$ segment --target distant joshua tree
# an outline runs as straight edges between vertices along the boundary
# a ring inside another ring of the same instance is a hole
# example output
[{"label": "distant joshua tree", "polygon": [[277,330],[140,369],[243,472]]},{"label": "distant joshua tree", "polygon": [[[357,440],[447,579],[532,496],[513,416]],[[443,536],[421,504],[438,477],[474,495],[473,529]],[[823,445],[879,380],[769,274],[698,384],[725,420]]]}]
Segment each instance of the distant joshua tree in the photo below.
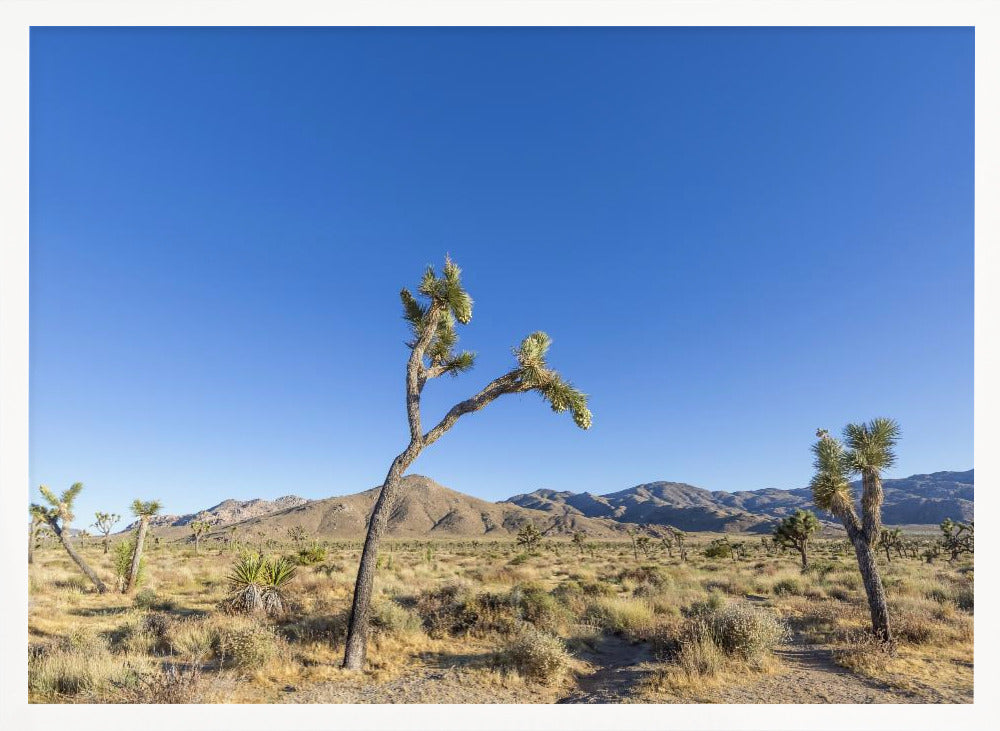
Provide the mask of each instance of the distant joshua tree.
[{"label": "distant joshua tree", "polygon": [[590,429],[592,419],[586,396],[548,366],[546,356],[552,340],[544,332],[535,332],[525,338],[514,352],[518,365],[492,381],[476,394],[452,407],[438,424],[424,432],[421,419],[421,394],[428,381],[446,374],[455,376],[472,368],[476,357],[471,351],[453,352],[457,341],[456,323],[468,324],[472,316],[472,300],[461,284],[459,267],[447,257],[441,277],[431,266],[427,268],[417,290],[422,302],[405,288],[400,292],[405,318],[411,327],[412,338],[407,345],[410,350],[406,368],[406,406],[409,425],[409,444],[393,461],[380,491],[371,515],[357,575],[343,665],[346,669],[360,670],[365,660],[371,598],[379,545],[398,494],[404,473],[422,451],[436,441],[464,415],[479,411],[502,396],[534,391],[547,401],[555,412],[570,411],[579,428]]},{"label": "distant joshua tree", "polygon": [[810,511],[798,509],[795,513],[787,517],[775,528],[773,536],[776,543],[784,547],[799,551],[803,570],[808,567],[808,558],[807,553],[809,541],[813,534],[819,530],[820,524],[815,514]]},{"label": "distant joshua tree", "polygon": [[211,529],[212,525],[208,521],[202,520],[194,520],[189,525],[192,532],[195,543],[195,552],[200,554],[200,543],[201,537],[207,533]]},{"label": "distant joshua tree", "polygon": [[636,547],[643,552],[644,557],[648,559],[649,556],[651,539],[649,536],[644,534],[645,535],[640,535],[635,539]]},{"label": "distant joshua tree", "polygon": [[305,542],[308,536],[306,530],[301,526],[296,525],[287,529],[287,536],[292,540],[295,545],[298,546]]},{"label": "distant joshua tree", "polygon": [[37,515],[42,518],[63,546],[71,558],[95,586],[99,593],[104,593],[108,590],[104,583],[76,551],[69,539],[69,529],[74,516],[72,511],[73,503],[83,488],[83,484],[79,482],[74,484],[58,497],[44,484],[39,487],[40,492],[51,507],[46,507],[35,504],[30,507],[33,518]]},{"label": "distant joshua tree", "polygon": [[902,533],[900,528],[896,528],[892,530],[883,529],[880,535],[878,544],[885,552],[887,562],[891,562],[891,551],[894,549],[901,558],[903,554],[903,544]]},{"label": "distant joshua tree", "polygon": [[517,538],[517,544],[522,547],[528,552],[532,552],[536,550],[541,541],[541,535],[536,526],[531,523],[527,523],[518,531]]},{"label": "distant joshua tree", "polygon": [[626,531],[630,539],[632,547],[635,561],[638,561],[638,546],[637,542],[638,532],[636,528],[629,526]]},{"label": "distant joshua tree", "polygon": [[670,544],[677,549],[682,562],[686,563],[687,559],[687,549],[685,541],[687,536],[685,532],[670,525],[663,526],[667,532],[667,536],[663,540],[668,549],[668,553],[672,556],[672,551],[669,551]]},{"label": "distant joshua tree", "polygon": [[585,549],[586,535],[585,531],[574,531],[572,538],[572,543],[579,549],[581,556],[584,554]]},{"label": "distant joshua tree", "polygon": [[971,522],[967,524],[953,521],[948,517],[939,525],[942,533],[941,545],[944,550],[949,553],[951,562],[957,560],[961,554],[966,553],[970,555],[974,553],[974,523]]},{"label": "distant joshua tree", "polygon": [[[818,507],[831,513],[843,523],[855,552],[868,600],[873,631],[883,642],[892,643],[892,636],[886,595],[875,558],[875,551],[881,532],[881,510],[883,502],[882,473],[895,463],[894,447],[899,437],[899,425],[891,419],[878,418],[866,423],[848,424],[843,431],[844,442],[834,438],[825,430],[817,430],[818,442],[813,445],[816,473],[811,482],[814,501]],[[861,507],[863,512],[859,519],[848,476],[861,475],[862,485]]]},{"label": "distant joshua tree", "polygon": [[144,544],[150,520],[154,516],[161,510],[161,504],[156,500],[144,502],[136,499],[131,506],[133,514],[140,519],[136,533],[136,540],[128,578],[124,588],[124,594],[132,591],[137,585]]},{"label": "distant joshua tree", "polygon": [[103,551],[106,555],[109,550],[109,536],[114,527],[121,519],[119,515],[111,513],[97,512],[95,514],[96,522],[91,526],[95,528],[103,535]]}]

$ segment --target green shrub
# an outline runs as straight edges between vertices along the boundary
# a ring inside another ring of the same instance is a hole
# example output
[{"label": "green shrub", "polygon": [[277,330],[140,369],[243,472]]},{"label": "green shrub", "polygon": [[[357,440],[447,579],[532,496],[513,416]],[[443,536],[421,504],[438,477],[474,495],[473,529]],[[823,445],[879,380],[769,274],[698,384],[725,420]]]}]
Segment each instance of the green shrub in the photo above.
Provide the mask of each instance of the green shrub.
[{"label": "green shrub", "polygon": [[[136,541],[134,537],[116,543],[113,549],[113,563],[119,591],[124,591],[131,569],[132,557],[135,549]],[[145,578],[146,561],[145,557],[140,557],[139,566],[135,584],[136,588],[141,585]]]},{"label": "green shrub", "polygon": [[802,582],[794,578],[785,578],[778,581],[773,585],[772,590],[774,594],[779,596],[784,595],[799,595],[803,594]]},{"label": "green shrub", "polygon": [[370,610],[369,623],[373,634],[380,635],[406,634],[420,631],[422,627],[421,618],[411,611],[394,602],[383,600],[374,602]]},{"label": "green shrub", "polygon": [[299,565],[306,566],[320,564],[324,562],[327,557],[327,549],[317,544],[310,547],[301,549],[291,556],[291,561]]}]

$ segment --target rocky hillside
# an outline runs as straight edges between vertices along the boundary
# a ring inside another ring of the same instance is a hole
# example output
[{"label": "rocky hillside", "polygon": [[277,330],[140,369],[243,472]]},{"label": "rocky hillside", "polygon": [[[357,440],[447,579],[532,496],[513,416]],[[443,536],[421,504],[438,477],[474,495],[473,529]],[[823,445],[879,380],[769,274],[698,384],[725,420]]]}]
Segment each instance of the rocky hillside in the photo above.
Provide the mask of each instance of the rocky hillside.
[{"label": "rocky hillside", "polygon": [[[822,518],[833,520],[832,516],[816,510],[808,488],[792,490],[768,489],[735,492],[711,491],[683,483],[655,482],[604,495],[541,490],[509,498],[510,503],[563,516],[573,515],[604,518],[632,523],[667,524],[689,531],[764,532],[771,530],[775,521],[799,508],[816,511]],[[885,480],[884,523],[891,525],[938,524],[947,517],[957,520],[973,520],[974,470],[963,472],[942,472]],[[854,483],[856,494],[860,494],[860,483]]]},{"label": "rocky hillside", "polygon": [[[584,530],[590,538],[607,539],[623,536],[626,526],[614,521],[534,510],[507,503],[492,503],[443,487],[427,477],[409,474],[404,480],[403,489],[389,521],[389,536],[399,538],[511,538],[526,523],[534,523],[544,536],[568,535],[577,530]],[[238,534],[264,538],[284,539],[290,527],[301,526],[311,538],[334,540],[357,539],[364,537],[368,518],[378,492],[378,487],[357,494],[305,502],[281,510],[243,520],[233,527]],[[157,531],[166,537],[184,537],[184,533],[168,529]],[[224,535],[230,529],[220,522],[218,529],[210,533],[208,537]]]},{"label": "rocky hillside", "polygon": [[[243,501],[228,499],[201,512],[182,515],[158,515],[150,520],[151,528],[185,527],[195,520],[202,520],[218,526],[223,526],[289,509],[310,502],[306,499],[293,495],[289,495],[272,500],[254,499]],[[137,523],[133,522],[123,530],[127,531],[134,530]]]}]

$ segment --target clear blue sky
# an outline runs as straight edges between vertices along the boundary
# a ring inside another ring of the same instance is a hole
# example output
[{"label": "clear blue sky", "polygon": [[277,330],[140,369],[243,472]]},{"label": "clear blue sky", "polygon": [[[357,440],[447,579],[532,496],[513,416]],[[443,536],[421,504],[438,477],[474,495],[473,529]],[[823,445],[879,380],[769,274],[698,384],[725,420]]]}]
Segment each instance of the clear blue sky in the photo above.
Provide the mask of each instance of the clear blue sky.
[{"label": "clear blue sky", "polygon": [[477,308],[461,342],[481,355],[473,373],[428,385],[424,420],[431,420],[511,365],[510,347],[535,328],[553,336],[551,362],[591,396],[595,428],[585,433],[531,394],[506,398],[464,419],[411,468],[451,487],[491,500],[542,487],[603,493],[662,478],[723,490],[802,487],[810,476],[814,429],[888,414],[904,429],[895,475],[973,467],[973,258],[974,34],[965,29],[37,29],[31,36],[31,481],[60,489],[83,480],[77,526],[90,522],[95,508],[123,512],[134,497],[163,500],[168,512],[191,512],[227,497],[330,496],[376,486],[407,438],[402,394],[406,331],[396,294],[449,252],[462,267]]}]

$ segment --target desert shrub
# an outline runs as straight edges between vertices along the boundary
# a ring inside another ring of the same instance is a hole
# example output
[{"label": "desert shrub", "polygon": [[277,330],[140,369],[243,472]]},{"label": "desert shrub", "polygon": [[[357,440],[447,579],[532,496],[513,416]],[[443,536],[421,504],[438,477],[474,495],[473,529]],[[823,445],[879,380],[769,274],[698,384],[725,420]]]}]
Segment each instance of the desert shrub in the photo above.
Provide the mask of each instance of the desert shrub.
[{"label": "desert shrub", "polygon": [[200,618],[190,618],[172,622],[167,631],[167,641],[172,652],[186,659],[195,664],[199,664],[212,657],[218,644],[218,631],[216,626]]},{"label": "desert shrub", "polygon": [[757,661],[774,649],[786,636],[786,629],[779,619],[769,612],[743,603],[734,603],[711,615],[710,629],[714,641],[727,655],[736,656],[751,662]]},{"label": "desert shrub", "polygon": [[654,615],[651,605],[646,601],[642,599],[611,597],[599,597],[588,602],[584,615],[584,621],[598,626],[615,633],[633,636],[654,624]]},{"label": "desert shrub", "polygon": [[164,654],[170,651],[169,631],[171,622],[167,616],[159,613],[148,614],[142,613],[133,613],[127,620],[108,635],[112,648],[119,651],[134,654]]},{"label": "desert shrub", "polygon": [[726,539],[716,539],[709,543],[703,551],[703,555],[707,558],[717,559],[722,558],[731,558],[732,554],[732,546]]},{"label": "desert shrub", "polygon": [[937,634],[937,629],[931,620],[914,612],[897,612],[893,618],[895,635],[899,639],[910,644],[920,645],[932,642]]},{"label": "desert shrub", "polygon": [[773,585],[772,590],[774,594],[779,596],[784,595],[803,595],[803,590],[802,583],[797,579],[788,577],[780,580]]},{"label": "desert shrub", "polygon": [[475,623],[477,618],[474,612],[469,611],[472,607],[470,594],[466,588],[457,584],[447,584],[437,588],[423,591],[417,598],[416,611],[421,618],[425,628],[432,637],[440,637],[446,634],[458,634],[469,630]]},{"label": "desert shrub", "polygon": [[835,571],[837,567],[834,563],[827,561],[814,561],[802,572],[805,573],[814,575],[821,580],[825,580],[831,573]]},{"label": "desert shrub", "polygon": [[[115,544],[113,551],[113,563],[119,591],[124,591],[131,569],[131,562],[135,548],[136,540],[134,536],[130,539],[121,541]],[[135,586],[140,586],[145,578],[146,561],[145,557],[140,557],[138,572],[136,579]]]},{"label": "desert shrub", "polygon": [[956,591],[954,597],[955,602],[958,608],[971,613],[974,609],[974,591],[972,586],[963,586]]},{"label": "desert shrub", "polygon": [[529,558],[529,553],[520,553],[510,560],[508,564],[512,566],[518,566],[526,562]]},{"label": "desert shrub", "polygon": [[585,581],[581,582],[581,588],[584,594],[589,597],[608,597],[617,595],[618,591],[615,586],[605,581],[598,580],[596,581]]},{"label": "desert shrub", "polygon": [[319,545],[314,545],[310,547],[301,549],[291,556],[291,561],[299,565],[306,566],[320,564],[326,560],[327,556],[327,549]]},{"label": "desert shrub", "polygon": [[157,672],[138,675],[136,683],[128,687],[119,687],[119,697],[116,701],[122,703],[163,704],[191,704],[203,702],[201,687],[201,671],[197,665],[190,667],[181,667],[171,662]]},{"label": "desert shrub", "polygon": [[381,635],[406,634],[420,631],[422,627],[421,618],[413,612],[401,606],[395,602],[383,600],[374,602],[371,608],[369,618],[369,625],[374,635]]},{"label": "desert shrub", "polygon": [[925,593],[925,597],[940,604],[947,604],[950,600],[950,596],[946,591],[938,587],[936,587],[929,590]]},{"label": "desert shrub", "polygon": [[295,568],[286,558],[265,558],[262,554],[254,552],[244,552],[234,563],[227,579],[229,586],[229,595],[225,604],[226,608],[236,613],[278,615],[288,608],[287,584],[295,575]]},{"label": "desert shrub", "polygon": [[143,610],[150,610],[154,609],[164,611],[169,611],[176,608],[175,600],[161,597],[151,589],[147,588],[139,591],[133,599],[133,606],[138,609]]},{"label": "desert shrub", "polygon": [[524,677],[546,684],[557,681],[565,675],[569,668],[570,656],[562,640],[555,636],[528,625],[508,644],[504,647],[500,654],[500,662]]},{"label": "desert shrub", "polygon": [[148,666],[138,658],[117,656],[109,652],[106,643],[95,635],[84,641],[79,634],[75,641],[65,641],[38,651],[29,653],[28,672],[29,692],[39,700],[56,700],[68,696],[82,696],[87,700],[106,700],[120,689],[138,687],[143,672],[148,672]]},{"label": "desert shrub", "polygon": [[713,592],[709,594],[705,600],[701,600],[694,602],[681,610],[683,616],[691,618],[712,614],[725,606],[726,600],[721,594]]},{"label": "desert shrub", "polygon": [[871,632],[865,631],[851,633],[845,636],[841,646],[834,650],[833,655],[834,662],[854,672],[872,677],[879,677],[885,673],[891,660],[895,654],[895,646],[882,640]]},{"label": "desert shrub", "polygon": [[669,583],[670,578],[660,567],[651,565],[642,565],[644,566],[632,567],[624,569],[618,573],[617,578],[618,582],[623,584],[627,582],[631,582],[635,584],[646,584],[657,588],[661,588]]},{"label": "desert shrub", "polygon": [[565,617],[565,610],[555,598],[541,586],[533,584],[516,585],[511,591],[508,598],[509,604],[517,610],[521,618],[541,629],[554,629]]},{"label": "desert shrub", "polygon": [[684,674],[690,678],[715,676],[725,664],[725,656],[708,632],[693,632],[679,643],[673,654],[672,661]]},{"label": "desert shrub", "polygon": [[280,639],[273,628],[258,621],[251,620],[235,622],[220,627],[215,638],[215,652],[224,665],[245,669],[259,667],[275,657],[282,648]]}]

